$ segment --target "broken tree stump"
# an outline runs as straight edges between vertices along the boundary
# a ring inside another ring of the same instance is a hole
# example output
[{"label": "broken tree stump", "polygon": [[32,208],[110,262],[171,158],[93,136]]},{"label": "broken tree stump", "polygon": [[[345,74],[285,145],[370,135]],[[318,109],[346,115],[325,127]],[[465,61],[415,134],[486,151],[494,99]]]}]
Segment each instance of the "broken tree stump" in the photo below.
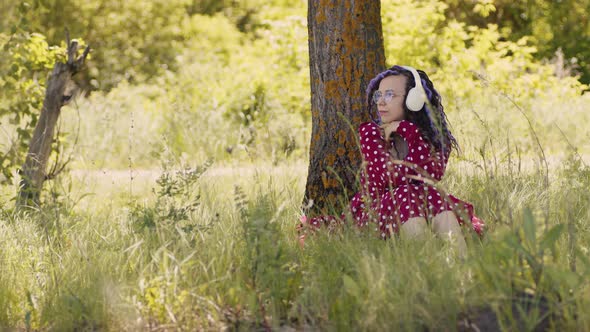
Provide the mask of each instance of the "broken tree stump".
[{"label": "broken tree stump", "polygon": [[66,88],[74,75],[80,71],[90,50],[87,46],[82,55],[77,56],[79,46],[77,40],[71,40],[68,32],[66,30],[67,58],[66,63],[56,62],[48,80],[43,105],[38,122],[34,130],[26,158],[21,170],[21,178],[16,205],[17,209],[27,206],[40,206],[40,197],[44,182],[47,178],[46,169],[51,150],[51,145],[54,139],[54,132],[62,106],[68,103],[72,96],[66,94]]}]

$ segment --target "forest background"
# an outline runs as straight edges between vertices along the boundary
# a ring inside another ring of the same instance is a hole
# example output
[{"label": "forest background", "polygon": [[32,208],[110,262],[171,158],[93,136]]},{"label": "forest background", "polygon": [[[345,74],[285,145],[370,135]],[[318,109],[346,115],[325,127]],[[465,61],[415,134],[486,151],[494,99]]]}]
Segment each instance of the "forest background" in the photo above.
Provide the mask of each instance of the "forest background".
[{"label": "forest background", "polygon": [[[53,329],[91,327],[103,328],[190,327],[309,325],[326,328],[381,329],[396,325],[402,328],[457,326],[463,311],[488,303],[504,325],[515,324],[513,311],[502,309],[518,287],[544,299],[567,327],[588,329],[590,322],[577,313],[587,312],[589,264],[584,258],[590,248],[588,143],[590,132],[588,109],[590,74],[590,1],[382,0],[382,21],[387,65],[408,64],[427,71],[441,94],[445,108],[462,151],[452,159],[445,186],[470,201],[489,224],[489,235],[483,243],[473,240],[471,257],[481,258],[463,263],[441,259],[442,245],[434,239],[418,249],[415,244],[382,243],[348,229],[338,236],[346,240],[335,243],[334,235],[319,235],[306,252],[297,249],[293,227],[300,215],[311,128],[306,1],[269,0],[219,1],[212,0],[120,1],[7,0],[0,3],[0,182],[0,250],[0,327]],[[70,160],[67,170],[46,184],[42,208],[24,216],[13,211],[18,175],[42,104],[47,76],[56,60],[65,58],[64,30],[92,49],[84,71],[76,77],[77,99],[62,110],[52,163]],[[526,325],[533,326],[549,316],[530,315]],[[411,251],[422,250],[422,259],[412,258]],[[412,266],[415,271],[399,271],[396,266]],[[385,319],[390,312],[398,312],[395,319]],[[449,278],[435,278],[435,272]]]}]

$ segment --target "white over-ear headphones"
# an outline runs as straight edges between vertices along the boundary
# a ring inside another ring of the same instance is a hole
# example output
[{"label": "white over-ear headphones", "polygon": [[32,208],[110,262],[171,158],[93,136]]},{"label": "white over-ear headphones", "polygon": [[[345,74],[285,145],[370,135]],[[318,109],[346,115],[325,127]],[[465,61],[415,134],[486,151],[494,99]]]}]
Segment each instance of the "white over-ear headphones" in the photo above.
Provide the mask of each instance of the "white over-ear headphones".
[{"label": "white over-ear headphones", "polygon": [[427,98],[424,89],[422,85],[420,76],[415,68],[408,66],[399,66],[411,72],[414,78],[415,82],[415,86],[410,89],[407,94],[406,99],[406,105],[408,109],[415,112],[420,111],[423,107],[425,103]]}]

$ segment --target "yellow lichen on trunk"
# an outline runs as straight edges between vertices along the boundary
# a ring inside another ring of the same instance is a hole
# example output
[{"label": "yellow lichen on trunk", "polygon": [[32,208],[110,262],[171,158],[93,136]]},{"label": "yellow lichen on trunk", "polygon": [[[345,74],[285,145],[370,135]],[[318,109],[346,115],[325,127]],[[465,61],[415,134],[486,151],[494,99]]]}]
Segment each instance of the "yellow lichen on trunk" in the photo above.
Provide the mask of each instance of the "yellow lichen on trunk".
[{"label": "yellow lichen on trunk", "polygon": [[380,9],[379,1],[370,0],[341,2],[326,0],[308,0],[308,9],[310,68],[312,124],[312,130],[310,150],[310,162],[305,197],[314,201],[316,211],[321,211],[324,207],[336,205],[336,199],[344,193],[350,194],[355,185],[356,172],[361,162],[356,136],[356,129],[361,122],[367,121],[371,118],[365,108],[365,98],[364,93],[367,82],[377,73],[382,70],[385,64],[381,32]]}]

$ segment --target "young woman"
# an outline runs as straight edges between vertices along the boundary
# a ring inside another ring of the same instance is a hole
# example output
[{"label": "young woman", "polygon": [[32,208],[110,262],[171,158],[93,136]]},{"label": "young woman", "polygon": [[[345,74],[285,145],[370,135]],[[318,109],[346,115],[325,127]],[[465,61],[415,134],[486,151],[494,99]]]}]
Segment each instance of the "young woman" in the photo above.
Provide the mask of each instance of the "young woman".
[{"label": "young woman", "polygon": [[[457,142],[450,132],[440,97],[426,73],[408,66],[393,66],[370,81],[367,90],[367,106],[371,114],[378,114],[378,119],[362,124],[359,128],[360,145],[364,161],[364,171],[361,177],[361,189],[350,202],[350,212],[359,227],[364,227],[373,222],[377,224],[381,237],[386,238],[401,231],[402,236],[416,237],[425,232],[429,223],[436,234],[452,238],[461,252],[466,249],[460,226],[468,222],[480,236],[483,231],[483,222],[474,215],[473,206],[437,188],[436,184],[443,176],[451,151],[458,148]],[[329,216],[315,217],[308,222],[304,217],[301,221],[315,227],[336,222],[336,218]]]}]

